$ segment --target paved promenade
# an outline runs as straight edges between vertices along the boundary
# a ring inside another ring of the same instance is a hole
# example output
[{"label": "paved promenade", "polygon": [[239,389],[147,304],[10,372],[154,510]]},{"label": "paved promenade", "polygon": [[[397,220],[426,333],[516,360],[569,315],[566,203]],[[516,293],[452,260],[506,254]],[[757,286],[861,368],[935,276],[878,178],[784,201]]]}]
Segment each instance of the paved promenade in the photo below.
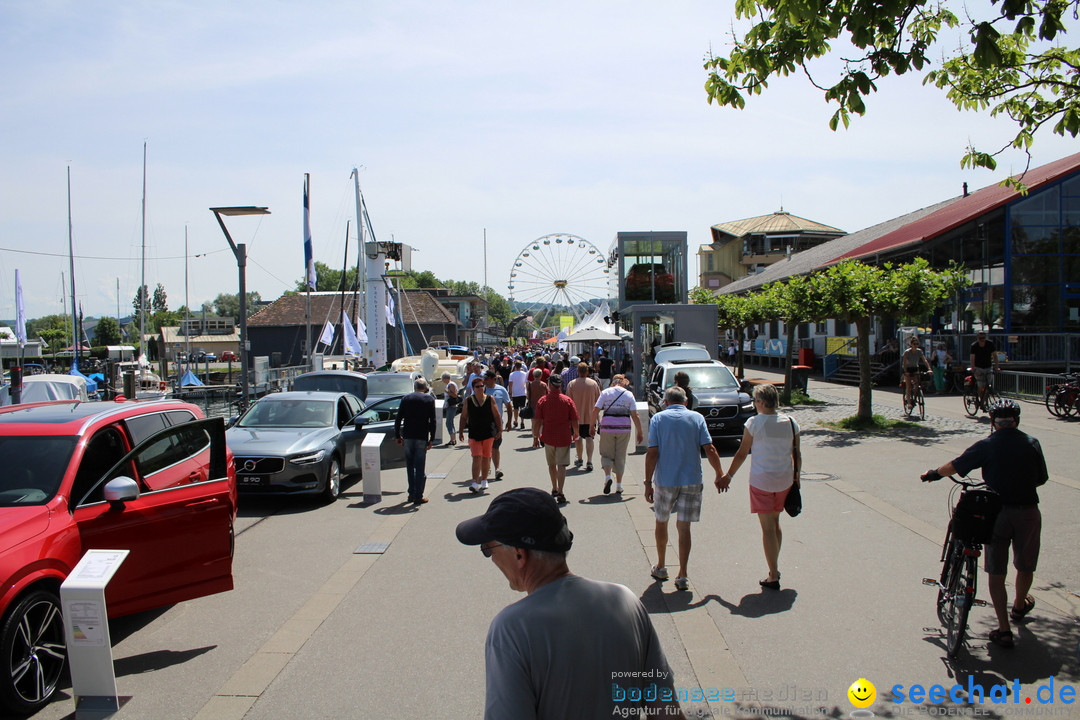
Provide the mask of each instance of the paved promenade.
[{"label": "paved promenade", "polygon": [[[1080,501],[1080,425],[1051,417],[1041,405],[1024,405],[1022,427],[1043,443],[1052,477],[1041,493],[1044,524],[1042,557],[1033,592],[1038,604],[1009,651],[987,645],[994,613],[987,607],[972,611],[972,639],[954,662],[948,661],[934,607],[935,591],[920,581],[939,572],[939,553],[950,506],[948,483],[920,484],[920,472],[951,459],[988,431],[987,421],[966,418],[959,396],[928,397],[928,418],[914,431],[878,436],[839,434],[819,424],[853,414],[857,389],[812,380],[810,394],[826,404],[799,407],[792,412],[804,429],[804,515],[783,520],[782,591],[763,592],[756,582],[766,574],[757,520],[750,514],[745,468],[723,496],[707,487],[701,522],[694,526],[688,593],[648,577],[655,556],[652,513],[643,498],[644,453],[630,457],[624,495],[602,495],[602,471],[568,473],[565,513],[576,539],[568,561],[573,572],[628,585],[650,610],[679,685],[692,697],[684,706],[691,717],[848,717],[853,710],[846,689],[862,677],[878,687],[872,711],[880,717],[932,716],[930,710],[979,717],[1080,716],[1076,705],[1039,703],[1038,686],[1078,684]],[[484,678],[483,645],[488,623],[501,608],[519,598],[490,560],[454,539],[455,524],[482,512],[495,494],[519,486],[549,487],[542,451],[532,450],[528,433],[513,432],[504,439],[502,467],[507,476],[485,496],[470,495],[468,450],[438,447],[429,454],[428,505],[406,505],[404,469],[384,472],[382,503],[366,506],[357,483],[332,507],[284,500],[241,500],[234,591],[112,623],[119,691],[129,698],[117,718],[196,718],[200,720],[280,720],[284,718],[481,718],[483,711]],[[894,686],[907,696],[912,686],[970,684],[985,687],[985,704],[933,706],[891,702]],[[899,416],[900,395],[889,390],[875,392],[875,412]],[[40,712],[38,718],[70,718],[74,704],[67,698]],[[1004,682],[1009,685],[1008,703],[990,703],[991,687]],[[612,683],[604,668],[581,667],[603,688]],[[383,554],[357,554],[361,544],[389,542]],[[735,448],[733,444],[720,448],[725,469]],[[987,598],[984,575],[980,577],[979,597]],[[779,377],[750,369],[749,377]]]}]

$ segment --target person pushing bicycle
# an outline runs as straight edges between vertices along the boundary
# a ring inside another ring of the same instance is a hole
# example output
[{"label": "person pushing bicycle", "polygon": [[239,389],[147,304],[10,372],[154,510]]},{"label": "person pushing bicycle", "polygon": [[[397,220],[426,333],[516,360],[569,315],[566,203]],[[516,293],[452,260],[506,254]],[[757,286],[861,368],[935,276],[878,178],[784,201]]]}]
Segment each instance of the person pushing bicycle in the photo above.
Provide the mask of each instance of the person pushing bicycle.
[{"label": "person pushing bicycle", "polygon": [[[1034,598],[1029,594],[1040,551],[1041,519],[1037,489],[1049,480],[1044,456],[1038,440],[1019,430],[1020,408],[1016,402],[1005,399],[994,402],[988,410],[991,421],[991,436],[975,443],[955,459],[922,475],[924,481],[933,481],[952,474],[966,475],[976,468],[982,468],[983,481],[1001,496],[1002,506],[995,523],[992,540],[985,547],[984,568],[988,575],[988,588],[998,621],[998,628],[989,633],[989,641],[1001,647],[1013,647],[1014,641],[1010,621],[1018,623],[1034,608]],[[1010,545],[1013,553],[1013,564],[1016,570],[1014,603],[1009,607],[1005,580]]]},{"label": "person pushing bicycle", "polygon": [[927,372],[931,371],[930,365],[922,350],[919,346],[919,339],[914,336],[909,339],[909,347],[902,355],[901,362],[904,372],[904,402],[906,407],[912,403],[915,390],[921,382],[921,371],[924,366]]}]

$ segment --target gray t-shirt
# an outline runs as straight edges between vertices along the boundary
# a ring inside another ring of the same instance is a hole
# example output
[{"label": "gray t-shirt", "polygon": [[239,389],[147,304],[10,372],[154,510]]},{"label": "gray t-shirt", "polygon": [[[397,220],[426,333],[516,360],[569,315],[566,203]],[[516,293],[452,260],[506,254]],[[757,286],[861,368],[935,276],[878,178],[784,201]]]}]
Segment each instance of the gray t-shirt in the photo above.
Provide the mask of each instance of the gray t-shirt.
[{"label": "gray t-shirt", "polygon": [[486,720],[567,720],[612,717],[615,709],[643,707],[642,697],[656,697],[657,690],[673,687],[673,677],[648,614],[637,597],[625,586],[569,575],[543,586],[499,613],[491,624],[486,643]]}]

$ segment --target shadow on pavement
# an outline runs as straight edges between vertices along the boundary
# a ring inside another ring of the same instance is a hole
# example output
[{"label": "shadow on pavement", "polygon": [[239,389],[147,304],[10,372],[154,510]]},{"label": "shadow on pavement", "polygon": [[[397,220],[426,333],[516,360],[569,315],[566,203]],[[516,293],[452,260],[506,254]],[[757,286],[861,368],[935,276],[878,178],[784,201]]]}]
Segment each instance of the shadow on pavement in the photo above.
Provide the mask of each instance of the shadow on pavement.
[{"label": "shadow on pavement", "polygon": [[624,503],[634,498],[626,494],[619,494],[612,491],[609,495],[599,494],[584,498],[578,501],[579,504],[586,505],[606,505]]},{"label": "shadow on pavement", "polygon": [[184,663],[217,648],[216,645],[179,651],[169,650],[159,650],[123,658],[116,659],[114,665],[117,676],[133,675],[163,669]]},{"label": "shadow on pavement", "polygon": [[413,503],[408,500],[404,500],[395,505],[389,506],[384,506],[374,510],[373,512],[378,515],[393,515],[410,514],[418,511],[421,506]]}]

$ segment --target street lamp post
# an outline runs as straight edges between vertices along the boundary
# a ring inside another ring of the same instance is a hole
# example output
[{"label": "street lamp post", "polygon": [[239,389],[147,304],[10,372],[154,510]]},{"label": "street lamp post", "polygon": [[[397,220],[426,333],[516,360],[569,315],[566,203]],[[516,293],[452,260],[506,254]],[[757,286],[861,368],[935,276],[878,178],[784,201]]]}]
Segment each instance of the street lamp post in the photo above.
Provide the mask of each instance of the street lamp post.
[{"label": "street lamp post", "polygon": [[249,395],[248,369],[249,365],[248,356],[246,280],[246,243],[235,243],[223,221],[221,216],[262,215],[271,214],[267,207],[242,206],[240,207],[224,207],[210,208],[218,222],[236,258],[239,277],[240,352],[241,396],[241,410],[246,408]]}]

